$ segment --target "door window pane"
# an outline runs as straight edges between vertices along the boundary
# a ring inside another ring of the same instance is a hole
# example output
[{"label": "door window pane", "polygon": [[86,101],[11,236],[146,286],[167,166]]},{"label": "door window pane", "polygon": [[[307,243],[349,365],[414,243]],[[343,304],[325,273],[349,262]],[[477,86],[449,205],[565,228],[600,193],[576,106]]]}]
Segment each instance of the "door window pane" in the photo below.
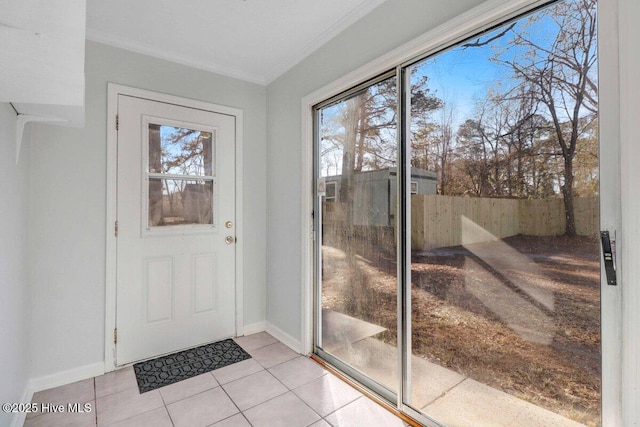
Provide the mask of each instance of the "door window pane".
[{"label": "door window pane", "polygon": [[149,124],[149,173],[195,176],[213,176],[213,148],[212,133],[203,131],[157,124]]},{"label": "door window pane", "polygon": [[206,224],[213,224],[212,206],[213,181],[175,179],[149,178],[149,225],[153,227],[183,225]]},{"label": "door window pane", "polygon": [[214,146],[212,132],[198,130],[190,128],[148,123],[148,171],[147,175],[148,185],[148,228],[184,225],[213,225],[213,184]]}]

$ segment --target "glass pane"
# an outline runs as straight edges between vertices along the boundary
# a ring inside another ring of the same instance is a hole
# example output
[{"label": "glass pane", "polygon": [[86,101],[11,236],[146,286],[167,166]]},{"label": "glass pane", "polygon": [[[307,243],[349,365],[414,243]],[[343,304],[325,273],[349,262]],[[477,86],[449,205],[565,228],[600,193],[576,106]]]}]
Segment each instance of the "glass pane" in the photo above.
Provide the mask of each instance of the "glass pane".
[{"label": "glass pane", "polygon": [[[417,193],[411,196],[412,296],[409,404],[446,425],[468,425],[461,420],[472,420],[476,426],[573,425],[573,421],[591,426],[600,425],[600,274],[598,237],[598,108],[595,21],[595,0],[565,0],[429,58],[411,67],[411,162],[414,169],[433,178],[431,188],[415,177]],[[433,97],[430,103],[421,102],[425,95]]]},{"label": "glass pane", "polygon": [[213,176],[213,165],[212,156],[213,150],[212,133],[196,130],[149,123],[149,173],[157,173],[177,175],[204,176]]},{"label": "glass pane", "polygon": [[321,233],[321,261],[320,282],[322,303],[320,347],[391,390],[397,390],[397,292],[395,231],[397,144],[395,114],[397,101],[395,77],[371,86],[352,97],[320,110],[319,177],[325,184],[325,192],[318,198],[322,212]]},{"label": "glass pane", "polygon": [[213,224],[212,206],[213,181],[167,179],[151,178],[149,182],[149,227],[196,224]]}]

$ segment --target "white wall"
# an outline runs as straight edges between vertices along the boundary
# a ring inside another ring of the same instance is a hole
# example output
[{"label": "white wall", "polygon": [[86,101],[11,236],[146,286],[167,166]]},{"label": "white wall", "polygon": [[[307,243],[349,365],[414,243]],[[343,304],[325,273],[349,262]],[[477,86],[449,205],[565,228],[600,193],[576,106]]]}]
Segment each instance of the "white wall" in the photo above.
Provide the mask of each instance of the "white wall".
[{"label": "white wall", "polygon": [[247,240],[244,246],[244,325],[264,321],[266,313],[265,257],[266,243],[266,137],[266,91],[265,87],[87,41],[86,56],[86,125],[82,130],[35,124],[32,128],[30,206],[29,224],[31,249],[30,260],[31,285],[30,308],[31,378],[37,378],[97,363],[104,361],[105,277],[106,145],[107,81],[238,108],[244,111],[244,233]]},{"label": "white wall", "polygon": [[311,185],[302,181],[300,164],[301,156],[300,140],[301,136],[301,101],[303,97],[461,13],[481,3],[481,0],[461,0],[445,2],[438,0],[388,0],[379,7],[344,31],[317,51],[268,86],[267,91],[268,124],[267,129],[268,150],[267,261],[267,321],[297,340],[301,339],[301,320],[300,245],[301,185]]},{"label": "white wall", "polygon": [[[28,141],[30,135],[26,134],[20,163],[16,166],[16,146],[15,133],[16,115],[9,103],[0,103],[0,194],[2,198],[0,205],[0,380],[0,403],[9,402],[19,402],[26,389],[28,378],[27,362],[28,356],[27,296],[29,285],[27,274],[27,235],[28,185],[29,181],[28,168]],[[10,414],[0,413],[0,425],[9,425],[12,418]]]}]

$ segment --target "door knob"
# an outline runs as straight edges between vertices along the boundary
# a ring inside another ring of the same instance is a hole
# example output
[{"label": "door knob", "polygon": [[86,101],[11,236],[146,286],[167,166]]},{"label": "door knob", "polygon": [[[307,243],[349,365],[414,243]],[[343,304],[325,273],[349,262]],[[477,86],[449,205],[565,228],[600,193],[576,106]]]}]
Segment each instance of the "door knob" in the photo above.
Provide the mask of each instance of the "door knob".
[{"label": "door knob", "polygon": [[228,244],[232,244],[234,241],[235,240],[233,236],[228,236],[225,238],[225,242]]}]

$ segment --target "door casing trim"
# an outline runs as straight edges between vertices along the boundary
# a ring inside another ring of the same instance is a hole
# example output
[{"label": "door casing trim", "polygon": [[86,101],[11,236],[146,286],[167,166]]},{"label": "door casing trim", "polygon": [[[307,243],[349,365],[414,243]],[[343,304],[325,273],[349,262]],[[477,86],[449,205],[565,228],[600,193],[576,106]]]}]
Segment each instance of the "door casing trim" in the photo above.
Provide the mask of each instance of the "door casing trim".
[{"label": "door casing trim", "polygon": [[235,323],[236,337],[244,334],[243,293],[243,179],[243,113],[241,109],[131,87],[109,82],[107,86],[107,144],[106,221],[105,234],[106,238],[105,303],[105,338],[104,373],[116,370],[116,348],[113,337],[116,326],[116,295],[117,239],[114,232],[114,226],[117,216],[117,141],[116,116],[118,109],[118,96],[123,95],[137,97],[149,100],[209,111],[235,117],[235,229],[236,233],[235,294]]}]

